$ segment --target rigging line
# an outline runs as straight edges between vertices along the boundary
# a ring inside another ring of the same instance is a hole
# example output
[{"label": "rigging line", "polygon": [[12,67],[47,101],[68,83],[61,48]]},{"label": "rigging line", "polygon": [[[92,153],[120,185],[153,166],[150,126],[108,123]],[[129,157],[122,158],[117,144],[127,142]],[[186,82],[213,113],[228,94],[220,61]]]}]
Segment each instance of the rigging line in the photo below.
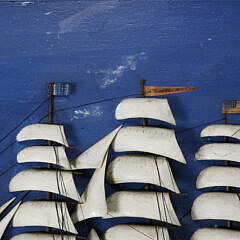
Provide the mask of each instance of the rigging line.
[{"label": "rigging line", "polygon": [[[96,101],[91,102],[84,104],[79,105],[75,105],[68,107],[60,109],[58,109],[52,112],[55,113],[65,111],[80,107],[83,107],[96,104],[106,102],[115,100],[121,98],[133,96],[141,96],[141,94],[139,94],[135,93],[137,94],[132,94],[121,96],[109,98],[104,99]],[[38,121],[41,122],[47,117],[48,117],[49,114],[48,114],[44,116]]]},{"label": "rigging line", "polygon": [[[61,183],[61,187],[63,191],[65,194],[66,196],[67,194],[67,192],[65,184],[63,180],[62,173],[61,175],[61,170],[57,169],[56,174],[60,172],[61,180],[60,179]],[[89,231],[86,220],[84,216],[84,213],[82,208],[81,203],[80,203],[80,207],[84,221],[87,231],[87,232]],[[61,210],[62,214],[62,217],[63,225],[69,229],[68,226],[69,228],[69,224],[68,220],[65,224],[65,219],[62,211]],[[54,148],[55,156],[56,159],[56,163],[59,163],[59,154],[58,156],[55,146]],[[57,178],[57,184],[59,193],[61,192],[59,182],[58,176]],[[82,202],[81,196],[79,194],[79,202],[81,202]],[[67,210],[65,207],[65,217],[66,215]],[[61,132],[61,129],[60,130]]]},{"label": "rigging line", "polygon": [[[163,192],[161,192],[163,204],[165,218],[165,222],[168,223],[168,219],[167,214],[167,212],[169,216],[170,216],[169,212],[166,206],[165,197]],[[165,235],[162,227],[162,231],[164,239],[165,240]],[[172,223],[171,219],[170,217],[170,220]]]},{"label": "rigging line", "polygon": [[159,240],[159,236],[158,229],[157,225],[155,223],[155,228],[157,239],[158,240]]},{"label": "rigging line", "polygon": [[[160,187],[162,187],[162,183],[159,169],[157,162],[157,157],[158,156],[154,155],[154,161],[155,163],[158,176],[159,183]],[[158,207],[160,220],[161,222],[161,212],[159,203],[158,199],[158,195],[157,194]],[[163,228],[162,229],[162,235],[164,239],[165,240],[165,236]],[[157,232],[157,240],[159,240],[158,231]]]},{"label": "rigging line", "polygon": [[[60,219],[60,215],[59,214],[57,202],[55,200],[55,207],[57,215],[58,222],[59,228],[60,230],[65,231],[62,227],[61,224],[62,226],[62,221]],[[61,208],[60,209],[61,211]]]},{"label": "rigging line", "polygon": [[171,215],[166,202],[165,196],[163,194],[163,199],[164,207],[166,207],[168,215],[170,219],[171,224],[173,224],[174,225]]},{"label": "rigging line", "polygon": [[[179,218],[179,221],[183,220],[191,211],[191,207],[188,211]],[[210,191],[214,191],[214,188],[216,187],[212,187],[211,186]],[[239,198],[239,200],[240,200],[240,199]]]},{"label": "rigging line", "polygon": [[[61,170],[57,169],[56,170],[56,176],[58,191],[61,196],[63,192],[67,197],[67,192],[65,184],[63,180],[63,178]],[[62,222],[62,230],[64,226],[67,229],[69,229],[69,223],[67,218],[67,223],[65,220],[64,213],[66,217],[67,213],[67,209],[65,207],[65,211],[63,214],[62,204],[61,206]],[[60,163],[59,162],[59,155],[57,151],[55,146],[53,146],[55,154],[56,164]],[[59,178],[61,182],[61,188],[60,190]],[[61,233],[61,238],[63,238],[63,233]],[[56,210],[58,211],[57,208]],[[60,223],[59,224],[60,226]]]},{"label": "rigging line", "polygon": [[183,216],[179,218],[180,221],[186,217],[191,211],[191,207]]},{"label": "rigging line", "polygon": [[233,133],[230,137],[232,137],[237,134],[240,130],[239,128],[238,130]]},{"label": "rigging line", "polygon": [[[173,223],[170,213],[170,212],[166,203],[166,200],[163,192],[160,193],[162,193],[162,197],[164,209],[165,216],[166,218],[166,223],[167,221],[167,212],[168,214],[168,215],[170,219],[171,223]],[[155,156],[155,162],[158,173],[159,181],[161,187],[161,178],[160,173],[156,159],[157,159],[157,156]],[[166,210],[167,208],[167,211]]]},{"label": "rigging line", "polygon": [[10,166],[2,172],[0,174],[0,178],[2,176],[11,169],[17,165],[17,162],[16,162]]},{"label": "rigging line", "polygon": [[[11,169],[17,165],[17,162],[14,163],[7,168],[2,172],[0,174],[0,178],[2,176]],[[3,149],[0,153],[1,154],[7,150],[8,149],[15,144],[16,141],[15,141],[11,143],[7,146],[7,147]]]},{"label": "rigging line", "polygon": [[14,127],[4,136],[0,139],[0,143],[4,140],[13,132],[19,127],[32,115],[48,100],[48,98],[46,99],[39,104],[36,108],[25,117]]},{"label": "rigging line", "polygon": [[[0,143],[5,139],[13,132],[25,121],[41,107],[48,99],[48,98],[46,99],[37,106],[37,108],[36,108],[30,113],[18,124],[12,129],[3,137],[0,139]],[[16,140],[12,142],[2,150],[1,149],[0,154],[4,153],[7,150],[16,143]],[[6,169],[1,173],[0,172],[0,176],[4,175],[5,173],[14,167],[17,163],[17,162],[13,164]]]},{"label": "rigging line", "polygon": [[[86,220],[84,216],[84,212],[81,204],[82,200],[80,194],[79,197],[79,201],[80,203],[79,204],[82,214],[84,220],[82,221],[84,221],[87,232],[89,232],[89,231]],[[62,142],[64,140],[62,131],[59,125],[59,129],[62,137]],[[66,190],[65,184],[64,187]]]},{"label": "rigging line", "polygon": [[[160,221],[162,221],[161,212],[160,205],[158,197],[158,193],[156,191],[155,193],[157,201],[158,211],[159,213]],[[164,239],[165,240],[165,237],[164,232],[162,232],[162,235]],[[166,217],[166,212],[165,215]],[[162,230],[163,231],[163,227]]]},{"label": "rigging line", "polygon": [[[59,228],[63,230],[64,225],[63,223],[64,219],[63,214],[60,216],[62,216],[62,220],[60,222],[60,219],[57,205],[55,202],[55,207],[56,209],[58,222]],[[56,178],[58,190],[59,194],[61,194],[60,186],[59,183],[58,174],[58,170],[56,170]],[[53,146],[54,151],[55,155],[56,163],[56,165],[59,161],[58,155],[56,151],[55,146]],[[63,239],[63,234],[61,231],[61,239]],[[62,210],[60,207],[61,211],[62,214]],[[67,227],[66,229],[68,229]]]},{"label": "rigging line", "polygon": [[[58,170],[60,177],[62,187],[62,191],[66,194],[64,195],[67,195],[66,187],[64,182],[63,179],[62,173],[61,170]],[[65,226],[65,228],[66,226],[68,230],[69,228],[69,223],[67,218],[67,221],[66,221],[64,216],[63,215],[64,219],[63,217],[63,222]],[[64,213],[66,217],[67,214],[67,210],[65,207],[65,212]]]},{"label": "rigging line", "polygon": [[177,193],[178,192],[176,188],[176,186],[173,174],[171,169],[170,166],[169,162],[168,162],[166,158],[168,168],[171,178],[172,183],[174,187],[174,189]]},{"label": "rigging line", "polygon": [[8,145],[2,150],[0,152],[1,155],[3,153],[16,143],[16,140],[12,142]]},{"label": "rigging line", "polygon": [[[152,240],[154,240],[154,238],[153,238],[150,236],[149,236],[145,233],[141,231],[126,223],[124,224],[131,228],[143,235],[148,238]],[[113,218],[114,216],[108,213],[106,214],[110,216]],[[111,219],[111,218],[107,220],[109,220],[113,222]]]},{"label": "rigging line", "polygon": [[192,128],[188,128],[178,131],[175,132],[177,133],[179,133],[177,134],[182,133],[198,128],[204,126],[208,124],[210,124],[224,120],[224,118],[220,118],[220,119],[215,120],[202,123],[196,126],[190,127]]}]

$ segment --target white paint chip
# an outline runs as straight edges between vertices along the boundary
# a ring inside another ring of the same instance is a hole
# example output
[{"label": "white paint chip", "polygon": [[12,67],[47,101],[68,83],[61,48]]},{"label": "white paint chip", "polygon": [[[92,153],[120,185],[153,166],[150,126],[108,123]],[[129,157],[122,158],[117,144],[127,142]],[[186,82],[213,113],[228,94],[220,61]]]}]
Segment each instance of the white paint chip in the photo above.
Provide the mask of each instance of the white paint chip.
[{"label": "white paint chip", "polygon": [[24,1],[26,2],[22,2],[21,5],[23,6],[27,6],[29,4],[33,4],[33,2],[29,1]]},{"label": "white paint chip", "polygon": [[47,16],[53,13],[51,12],[53,11],[48,11],[50,12],[43,13]]},{"label": "white paint chip", "polygon": [[117,81],[123,74],[124,72],[129,71],[135,71],[137,67],[137,64],[139,60],[143,60],[147,59],[146,54],[146,52],[140,52],[140,53],[133,55],[124,56],[122,59],[121,64],[117,65],[113,68],[102,69],[98,70],[91,70],[89,69],[85,72],[88,74],[98,74],[103,75],[101,83],[100,88],[105,88],[111,85]]},{"label": "white paint chip", "polygon": [[101,106],[96,106],[90,109],[83,108],[83,109],[76,110],[74,111],[74,115],[70,120],[71,122],[75,120],[82,119],[80,118],[93,117],[100,117],[103,113],[103,112],[100,107]]}]

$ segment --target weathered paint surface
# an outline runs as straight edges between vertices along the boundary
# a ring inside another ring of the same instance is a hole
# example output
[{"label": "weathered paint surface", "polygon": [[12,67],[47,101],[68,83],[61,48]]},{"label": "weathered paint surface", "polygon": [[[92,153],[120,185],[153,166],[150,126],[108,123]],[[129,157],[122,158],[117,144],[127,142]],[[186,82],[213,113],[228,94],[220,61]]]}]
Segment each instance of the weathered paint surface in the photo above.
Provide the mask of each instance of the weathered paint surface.
[{"label": "weathered paint surface", "polygon": [[[199,171],[211,163],[194,161],[194,153],[199,146],[210,141],[209,139],[200,139],[200,130],[212,121],[219,120],[215,123],[221,123],[221,103],[223,99],[239,99],[240,53],[239,39],[240,1],[163,1],[159,0],[123,1],[47,1],[40,0],[36,1],[0,1],[0,119],[1,125],[0,138],[4,136],[47,97],[47,83],[51,81],[73,82],[73,94],[68,97],[59,97],[55,99],[55,110],[97,101],[96,104],[73,108],[55,113],[54,121],[65,125],[66,134],[70,145],[78,148],[68,150],[69,159],[73,158],[118,126],[119,122],[114,119],[114,109],[123,98],[107,101],[102,100],[131,94],[140,93],[140,79],[145,78],[148,85],[177,86],[199,86],[198,91],[168,96],[170,106],[176,121],[177,138],[188,163],[186,167],[173,161],[170,163],[177,183],[182,192],[191,192],[188,196],[171,197],[182,226],[170,232],[172,239],[189,239],[194,230],[205,224],[192,221],[189,212],[193,199],[200,193],[195,190],[195,181]],[[9,181],[16,173],[32,166],[19,164],[0,177],[0,205],[14,195],[8,192]],[[13,142],[18,131],[27,124],[37,123],[47,114],[47,103],[46,103],[17,129],[1,142],[0,152]],[[16,143],[1,155],[0,167],[1,171],[16,162],[16,155],[27,143]],[[88,220],[89,228],[95,227],[100,234],[115,224],[126,220]],[[80,186],[82,192],[89,178],[77,176],[76,180]],[[113,187],[107,186],[107,194],[122,189],[133,187],[133,185]],[[17,233],[23,231],[9,228],[3,238],[4,240]],[[124,123],[131,125],[140,124],[141,120],[125,120]],[[46,197],[44,195],[30,193],[28,199]],[[166,124],[156,121],[148,121],[153,125],[167,126]],[[239,116],[231,117],[231,123],[239,123]],[[87,236],[84,223],[77,226]],[[117,156],[110,151],[109,160]],[[222,221],[219,226],[227,226]],[[210,226],[218,223],[214,221]],[[43,122],[48,121],[44,117]]]}]

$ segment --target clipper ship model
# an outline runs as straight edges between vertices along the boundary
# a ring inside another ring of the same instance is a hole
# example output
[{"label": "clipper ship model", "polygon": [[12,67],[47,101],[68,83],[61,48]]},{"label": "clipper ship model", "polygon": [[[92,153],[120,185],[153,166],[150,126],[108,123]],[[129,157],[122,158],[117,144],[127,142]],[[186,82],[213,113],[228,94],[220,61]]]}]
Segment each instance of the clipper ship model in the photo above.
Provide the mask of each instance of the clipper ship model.
[{"label": "clipper ship model", "polygon": [[[181,226],[170,201],[169,193],[165,192],[141,191],[119,191],[114,193],[106,199],[105,188],[105,171],[108,155],[108,151],[111,143],[114,151],[119,152],[131,151],[144,152],[144,154],[132,154],[122,155],[115,159],[110,165],[107,173],[107,177],[110,184],[134,182],[146,183],[160,186],[176,193],[179,191],[172,174],[167,158],[173,159],[182,163],[186,163],[175,136],[174,130],[163,128],[140,126],[119,127],[70,162],[64,149],[69,147],[62,125],[46,124],[33,124],[23,128],[17,135],[17,141],[44,140],[56,143],[61,145],[37,146],[27,147],[18,153],[17,158],[18,163],[40,162],[55,165],[53,169],[28,169],[21,172],[12,178],[9,185],[10,192],[23,191],[42,191],[54,193],[76,202],[76,207],[71,217],[68,211],[66,200],[55,201],[51,199],[41,201],[37,200],[17,203],[0,221],[0,239],[11,221],[13,227],[42,226],[57,229],[58,233],[48,231],[44,233],[40,232],[22,233],[11,238],[11,240],[28,240],[32,239],[47,240],[53,239],[58,240],[69,240],[81,239],[74,225],[78,222],[91,218],[99,217],[106,219],[120,217],[132,217],[152,219],[177,226]],[[116,108],[116,118],[120,120],[130,118],[151,118],[175,124],[167,99],[147,98],[132,98],[123,100]],[[133,240],[141,240],[147,236],[157,240],[170,240],[167,228],[159,226],[145,225],[123,224],[109,228],[103,237],[108,240],[115,240],[125,238]],[[86,169],[89,168],[96,169],[81,197],[78,192],[73,179],[73,171],[79,169]],[[12,198],[0,208],[0,213],[12,206],[16,198]],[[88,240],[100,240],[93,228],[88,235]]]},{"label": "clipper ship model", "polygon": [[196,231],[191,238],[191,240],[203,240],[207,239],[216,240],[226,240],[224,239],[233,240],[240,239],[240,231],[231,229],[231,221],[240,222],[240,204],[239,193],[229,191],[231,186],[232,187],[240,188],[240,171],[239,167],[233,166],[229,166],[229,161],[240,163],[240,143],[227,142],[227,138],[231,138],[240,140],[240,125],[226,124],[226,113],[240,113],[239,106],[229,106],[229,101],[225,101],[223,105],[224,124],[211,125],[205,128],[201,132],[201,137],[224,137],[225,142],[207,144],[200,147],[195,156],[196,160],[216,160],[225,161],[225,166],[211,166],[204,169],[198,174],[196,185],[197,189],[211,188],[216,187],[226,187],[226,191],[219,191],[203,193],[195,199],[192,208],[192,220],[227,220],[227,224],[228,228],[203,228]]}]

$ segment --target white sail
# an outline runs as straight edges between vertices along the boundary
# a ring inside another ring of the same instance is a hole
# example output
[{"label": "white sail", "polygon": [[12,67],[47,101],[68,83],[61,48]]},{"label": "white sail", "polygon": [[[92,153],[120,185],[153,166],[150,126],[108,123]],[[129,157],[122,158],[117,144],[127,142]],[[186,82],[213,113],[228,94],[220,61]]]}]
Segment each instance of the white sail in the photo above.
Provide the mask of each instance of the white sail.
[{"label": "white sail", "polygon": [[176,125],[173,115],[169,106],[168,101],[167,99],[151,98],[127,98],[129,99],[125,99],[119,103],[116,109],[115,114],[116,119],[119,120],[130,118],[150,118],[167,122],[171,124]]},{"label": "white sail", "polygon": [[196,185],[198,190],[199,189],[209,187],[222,186],[239,187],[240,189],[240,168],[236,167],[222,166],[212,166],[207,168],[206,168],[201,171],[197,179]]},{"label": "white sail", "polygon": [[178,193],[179,193],[179,190],[174,179],[169,163],[166,158],[161,156],[143,155],[139,155],[133,154],[135,155],[121,155],[111,162],[108,168],[107,175],[108,182],[111,184],[127,183],[131,182],[140,183],[145,183],[157,185]]},{"label": "white sail", "polygon": [[73,224],[68,212],[67,206],[65,202],[43,201],[29,201],[24,203],[20,206],[13,219],[13,227],[37,226],[43,226],[55,228],[75,234],[78,234]]},{"label": "white sail", "polygon": [[134,240],[144,240],[148,239],[155,240],[170,240],[167,228],[158,226],[143,225],[129,224],[120,224],[122,225],[117,225],[107,230],[104,235],[104,240],[121,240],[125,239]]},{"label": "white sail", "polygon": [[12,208],[10,212],[0,221],[0,239],[1,239],[8,225],[12,219],[14,215],[19,207],[21,203],[20,201],[16,206]]},{"label": "white sail", "polygon": [[41,162],[55,164],[59,166],[64,167],[64,169],[71,169],[69,161],[66,155],[65,148],[66,147],[60,146],[32,146],[24,149],[17,154],[17,162],[20,163],[37,162]]},{"label": "white sail", "polygon": [[77,239],[76,236],[70,235],[57,234],[43,233],[39,233],[36,232],[32,233],[25,233],[17,235],[11,238],[10,240],[75,240]]},{"label": "white sail", "polygon": [[104,218],[126,217],[130,217],[147,218],[169,223],[175,225],[180,226],[180,224],[172,205],[169,195],[169,193],[157,192],[152,192],[130,191],[119,191],[112,194],[107,200],[107,206],[108,210],[107,214]]},{"label": "white sail", "polygon": [[159,128],[153,127],[148,127],[133,126],[129,127],[125,127],[120,130],[114,140],[112,145],[115,152],[134,151],[140,151],[160,155],[171,158],[182,163],[186,163],[186,162],[179,146],[176,139],[174,130],[170,129]]},{"label": "white sail", "polygon": [[240,238],[240,231],[228,229],[214,228],[203,228],[198,230],[192,235],[191,240],[208,240],[206,239],[213,240],[239,240]]},{"label": "white sail", "polygon": [[211,143],[213,144],[208,144],[201,146],[195,155],[196,160],[227,160],[231,161],[240,162],[240,145],[236,143]]},{"label": "white sail", "polygon": [[105,192],[105,171],[108,154],[108,150],[105,156],[103,164],[101,168],[96,169],[87,187],[81,197],[84,201],[84,203],[82,204],[78,204],[75,211],[72,216],[73,222],[75,223],[81,221],[85,219],[105,216],[107,212],[107,206]]},{"label": "white sail", "polygon": [[19,173],[11,179],[9,186],[10,192],[31,190],[34,191],[43,191],[55,193],[63,196],[71,198],[81,203],[80,196],[77,190],[73,179],[72,172],[59,170],[39,169],[27,169]]},{"label": "white sail", "polygon": [[56,142],[61,144],[67,147],[69,147],[64,131],[64,129],[63,125],[47,124],[33,124],[25,127],[19,132],[17,136],[17,140],[18,142],[22,141],[33,140],[47,140]]},{"label": "white sail", "polygon": [[90,240],[100,240],[99,236],[98,236],[96,231],[94,230],[96,229],[91,229],[91,230],[89,234],[87,239]]},{"label": "white sail", "polygon": [[0,207],[0,215],[13,201],[17,198],[15,197],[11,199],[5,203]]},{"label": "white sail", "polygon": [[114,138],[122,126],[120,126],[114,130],[95,144],[91,147],[89,148],[81,154],[75,159],[71,162],[71,167],[73,170],[78,169],[94,168],[94,169],[102,167],[103,161],[107,151]]},{"label": "white sail", "polygon": [[209,219],[222,220],[227,220],[236,221],[240,222],[240,203],[239,198],[237,193],[216,192],[212,192],[210,193],[206,193],[202,194],[195,199],[192,208],[192,219],[195,220],[205,220]]},{"label": "white sail", "polygon": [[240,125],[222,124],[214,124],[216,125],[212,125],[208,126],[201,131],[201,137],[222,136],[225,136],[235,138],[240,140]]}]

